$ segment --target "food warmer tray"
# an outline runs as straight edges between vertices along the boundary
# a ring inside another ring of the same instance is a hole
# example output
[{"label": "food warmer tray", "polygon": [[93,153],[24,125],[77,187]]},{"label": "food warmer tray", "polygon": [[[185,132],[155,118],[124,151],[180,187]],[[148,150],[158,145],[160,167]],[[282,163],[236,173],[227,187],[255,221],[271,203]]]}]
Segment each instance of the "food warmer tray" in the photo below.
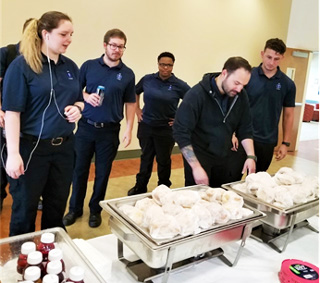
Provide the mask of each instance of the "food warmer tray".
[{"label": "food warmer tray", "polygon": [[73,242],[66,232],[61,228],[57,227],[35,232],[20,235],[6,238],[0,240],[0,282],[5,283],[15,283],[21,280],[21,275],[16,270],[18,258],[21,250],[21,246],[24,242],[31,241],[37,244],[40,242],[41,233],[49,232],[55,234],[55,245],[63,251],[63,258],[66,268],[66,273],[68,276],[71,266],[81,266],[84,270],[85,273],[84,282],[105,283],[107,282],[102,278],[94,267],[85,256]]},{"label": "food warmer tray", "polygon": [[[259,241],[267,243],[271,247],[280,253],[284,251],[289,243],[289,239],[294,229],[306,227],[315,232],[318,233],[320,232],[308,223],[307,219],[319,213],[319,198],[312,199],[305,203],[293,206],[289,208],[282,208],[266,202],[253,195],[245,193],[233,188],[234,186],[246,182],[244,181],[239,181],[222,185],[222,187],[228,190],[232,190],[243,197],[245,204],[266,214],[265,218],[261,219],[262,225],[253,228],[251,237]],[[285,241],[282,248],[273,243],[279,238],[286,235]]]},{"label": "food warmer tray", "polygon": [[[143,282],[162,276],[162,282],[167,282],[169,274],[213,257],[219,257],[226,264],[233,267],[238,261],[247,238],[250,234],[254,222],[264,217],[264,213],[252,208],[253,214],[245,218],[238,220],[231,220],[226,224],[215,225],[208,229],[204,230],[198,234],[186,236],[179,236],[169,239],[158,240],[151,237],[147,230],[140,227],[118,208],[124,204],[133,205],[139,200],[146,197],[152,197],[150,192],[138,195],[115,199],[102,201],[100,203],[101,207],[110,214],[109,223],[112,233],[116,235],[118,239],[118,259],[123,262],[131,275],[137,280]],[[238,240],[242,240],[237,253],[232,263],[223,254],[221,246]],[[124,258],[123,251],[123,244],[125,244],[141,259],[133,262],[130,262]],[[174,189],[171,191],[186,190],[205,190],[209,188],[208,186],[197,185],[195,186]]]}]

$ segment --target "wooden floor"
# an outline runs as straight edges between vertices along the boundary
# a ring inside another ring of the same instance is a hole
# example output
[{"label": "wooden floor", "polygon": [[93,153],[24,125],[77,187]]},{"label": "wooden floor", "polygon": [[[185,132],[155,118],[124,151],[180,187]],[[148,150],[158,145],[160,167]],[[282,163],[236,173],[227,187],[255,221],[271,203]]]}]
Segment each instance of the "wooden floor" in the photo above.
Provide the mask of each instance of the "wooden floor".
[{"label": "wooden floor", "polygon": [[[304,172],[309,175],[319,175],[319,140],[312,140],[308,141],[301,141],[299,145],[298,151],[289,153],[287,157],[281,161],[273,161],[268,171],[270,174],[274,174],[280,167],[287,166],[299,171]],[[106,199],[110,199],[115,198],[127,196],[127,192],[135,183],[135,174],[138,172],[140,159],[131,159],[129,160],[122,160],[114,161],[107,192]],[[89,228],[88,223],[89,211],[88,202],[91,195],[94,175],[94,165],[92,165],[89,179],[87,196],[85,200],[84,214],[74,225],[66,227],[71,238],[80,238],[87,239],[104,235],[111,232],[108,226],[108,214],[104,211],[102,212],[103,222],[99,228]],[[171,188],[184,187],[183,164],[181,154],[176,154],[172,156],[172,175],[171,180],[173,184]],[[8,237],[9,226],[12,200],[10,194],[4,201],[4,206],[0,218],[0,238]],[[153,173],[148,186],[148,190],[151,191],[157,186],[157,178],[156,173]],[[36,228],[38,231],[40,226],[41,211],[38,212]],[[153,170],[156,171],[156,165]]]}]

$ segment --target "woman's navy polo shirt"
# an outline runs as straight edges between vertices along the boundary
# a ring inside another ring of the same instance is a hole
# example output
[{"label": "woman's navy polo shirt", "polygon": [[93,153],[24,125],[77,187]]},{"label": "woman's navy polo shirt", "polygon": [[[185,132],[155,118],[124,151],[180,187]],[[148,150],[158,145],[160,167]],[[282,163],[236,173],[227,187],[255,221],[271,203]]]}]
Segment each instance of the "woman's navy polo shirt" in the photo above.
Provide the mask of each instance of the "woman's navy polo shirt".
[{"label": "woman's navy polo shirt", "polygon": [[272,144],[276,144],[278,140],[278,125],[281,113],[283,107],[295,107],[295,100],[296,88],[294,82],[279,69],[273,77],[269,78],[264,74],[261,65],[252,69],[251,78],[246,88],[249,99],[253,122],[254,140],[264,143]]},{"label": "woman's navy polo shirt", "polygon": [[164,126],[168,125],[168,122],[175,118],[176,111],[178,106],[179,100],[184,98],[185,93],[191,88],[188,84],[174,76],[174,73],[166,80],[162,80],[159,76],[159,72],[147,75],[142,78],[136,86],[136,92],[139,96],[142,92],[144,93],[143,122],[151,126]]},{"label": "woman's navy polo shirt", "polygon": [[[39,135],[44,111],[50,100],[51,87],[50,80],[49,63],[44,55],[42,62],[43,66],[41,74],[35,73],[26,62],[23,56],[18,56],[10,65],[4,78],[3,95],[3,101],[2,110],[7,111],[20,112],[20,129],[22,133],[37,136]],[[53,84],[56,100],[59,109],[62,114],[64,113],[64,108],[69,105],[73,105],[77,101],[83,101],[82,92],[79,81],[79,70],[77,66],[73,61],[62,55],[60,55],[56,65],[51,59],[51,65]],[[75,127],[75,123],[70,123],[59,115],[53,97],[44,118],[44,125],[41,139],[44,139],[71,135]]]},{"label": "woman's navy polo shirt", "polygon": [[99,107],[94,107],[85,102],[85,107],[83,113],[82,113],[84,117],[95,122],[112,123],[118,123],[124,118],[123,109],[124,103],[135,103],[135,77],[133,71],[125,65],[122,61],[116,66],[111,68],[104,63],[103,55],[99,58],[87,61],[80,67],[80,80],[82,88],[86,88],[86,93],[95,93],[99,85],[104,86],[105,88],[105,94],[103,104]]}]

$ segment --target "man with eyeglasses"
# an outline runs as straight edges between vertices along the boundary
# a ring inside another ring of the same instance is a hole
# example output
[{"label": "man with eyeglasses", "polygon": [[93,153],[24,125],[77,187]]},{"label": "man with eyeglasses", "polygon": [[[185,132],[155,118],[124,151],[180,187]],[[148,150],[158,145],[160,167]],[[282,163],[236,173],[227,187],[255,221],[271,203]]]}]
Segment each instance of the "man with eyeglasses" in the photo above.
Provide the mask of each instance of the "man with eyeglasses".
[{"label": "man with eyeglasses", "polygon": [[251,74],[251,67],[247,60],[240,57],[231,57],[225,63],[221,73],[215,73],[205,74],[200,82],[188,91],[183,100],[177,112],[173,128],[173,135],[180,148],[184,158],[185,184],[187,186],[198,184],[210,185],[212,187],[220,187],[223,183],[228,183],[231,177],[231,170],[229,166],[232,143],[232,136],[235,131],[246,152],[247,158],[244,163],[242,171],[251,173],[255,173],[255,164],[256,158],[254,152],[252,130],[252,124],[249,103],[247,95],[243,88],[249,81]]},{"label": "man with eyeglasses", "polygon": [[[95,175],[93,191],[89,204],[90,211],[89,222],[89,227],[98,227],[101,223],[101,208],[98,202],[104,199],[111,170],[112,164],[118,150],[119,142],[120,121],[124,118],[124,107],[126,114],[126,128],[122,140],[125,148],[130,144],[135,111],[135,77],[133,71],[124,64],[121,59],[126,48],[127,37],[120,29],[112,29],[105,34],[103,45],[105,52],[100,58],[86,61],[80,68],[80,81],[85,102],[85,106],[82,118],[78,124],[78,129],[75,136],[76,138],[75,146],[76,160],[73,178],[73,188],[69,206],[69,211],[65,216],[63,220],[65,226],[72,225],[78,217],[82,216],[84,201],[86,193],[90,166],[93,155],[95,155]],[[98,88],[104,87],[104,98],[96,92]]]},{"label": "man with eyeglasses", "polygon": [[[158,57],[158,68],[160,70],[156,73],[145,75],[136,86],[136,98],[137,102],[136,109],[136,113],[139,123],[137,136],[142,150],[139,173],[136,176],[136,185],[128,191],[128,195],[134,195],[147,192],[147,185],[151,176],[154,158],[156,156],[158,176],[158,185],[164,184],[169,187],[171,186],[170,176],[171,174],[171,154],[175,142],[172,136],[172,127],[179,101],[183,98],[186,92],[190,89],[189,85],[175,76],[172,72],[175,60],[174,54],[168,52],[163,52]],[[144,106],[142,110],[140,107],[140,95],[143,91]]]}]

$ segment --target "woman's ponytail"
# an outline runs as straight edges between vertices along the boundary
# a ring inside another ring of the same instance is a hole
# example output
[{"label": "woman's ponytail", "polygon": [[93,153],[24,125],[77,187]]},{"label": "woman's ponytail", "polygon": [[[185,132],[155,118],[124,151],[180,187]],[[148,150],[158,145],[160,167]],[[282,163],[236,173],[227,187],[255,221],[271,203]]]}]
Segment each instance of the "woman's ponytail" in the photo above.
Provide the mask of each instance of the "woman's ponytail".
[{"label": "woman's ponytail", "polygon": [[20,47],[20,51],[21,53],[24,57],[27,63],[35,73],[39,73],[38,74],[42,72],[42,67],[41,44],[41,38],[39,37],[38,30],[38,20],[34,19],[30,21],[30,22],[26,28],[23,33]]}]

